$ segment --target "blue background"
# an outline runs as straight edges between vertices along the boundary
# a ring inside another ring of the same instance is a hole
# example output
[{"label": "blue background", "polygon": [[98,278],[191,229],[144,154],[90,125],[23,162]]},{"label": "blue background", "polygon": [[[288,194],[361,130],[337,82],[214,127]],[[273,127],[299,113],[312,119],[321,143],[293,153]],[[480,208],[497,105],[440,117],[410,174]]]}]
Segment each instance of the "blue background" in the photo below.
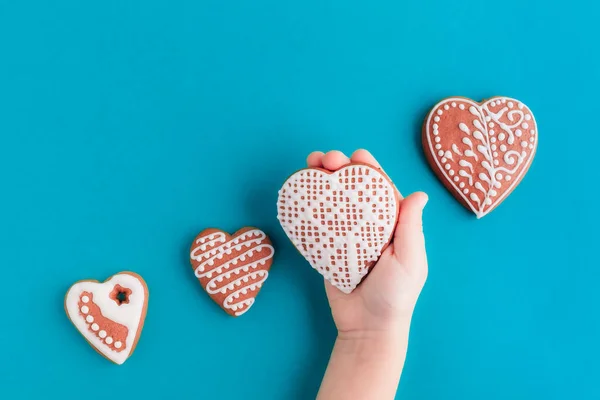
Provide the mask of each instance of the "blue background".
[{"label": "blue background", "polygon": [[[290,173],[302,167],[309,151],[339,149],[349,153],[361,146],[372,151],[404,194],[423,189],[431,196],[424,216],[431,274],[415,313],[408,357],[398,399],[600,399],[599,374],[600,338],[598,244],[597,181],[600,57],[598,50],[600,3],[578,0],[562,2],[507,0],[501,3],[481,1],[236,0],[170,1],[0,1],[0,7],[0,260],[2,271],[0,396],[34,396],[139,398],[307,399],[315,396],[336,334],[319,277],[295,251],[276,221],[276,191]],[[431,173],[420,149],[420,127],[427,110],[443,97],[459,94],[479,100],[496,94],[519,98],[534,111],[541,132],[538,154],[522,185],[494,212],[480,221],[460,206]],[[226,315],[205,294],[194,277],[186,254],[192,238],[205,227],[215,226],[232,231],[244,225],[257,225],[270,234],[278,251],[272,273],[251,311],[237,320]],[[104,279],[119,270],[140,272],[151,288],[147,322],[135,354],[120,368],[97,355],[79,335],[63,313],[63,295],[74,281],[85,278]]]}]

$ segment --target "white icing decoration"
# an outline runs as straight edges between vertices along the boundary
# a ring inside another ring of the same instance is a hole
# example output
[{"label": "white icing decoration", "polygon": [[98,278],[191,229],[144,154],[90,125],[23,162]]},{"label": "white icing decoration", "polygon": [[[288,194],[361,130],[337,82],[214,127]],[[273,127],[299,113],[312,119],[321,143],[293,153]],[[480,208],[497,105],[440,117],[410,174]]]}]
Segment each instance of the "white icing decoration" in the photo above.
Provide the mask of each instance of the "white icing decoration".
[{"label": "white icing decoration", "polygon": [[[108,281],[102,283],[87,281],[82,281],[75,284],[69,289],[65,299],[65,307],[72,322],[90,344],[106,357],[116,363],[121,364],[128,358],[137,335],[142,315],[146,302],[146,289],[138,277],[128,273],[121,273],[111,277]],[[97,306],[104,317],[128,328],[128,333],[125,343],[125,347],[121,352],[116,352],[99,339],[106,337],[106,331],[102,330],[95,334],[100,328],[97,323],[91,324],[80,315],[80,296],[82,303],[85,296],[80,295],[84,292],[93,293],[93,299],[88,298],[88,302],[92,301]],[[110,298],[111,293],[117,284],[132,291],[128,298],[128,302],[118,305],[116,301]]]},{"label": "white icing decoration", "polygon": [[[460,188],[464,188],[465,184],[464,182],[460,182],[459,186]],[[458,181],[458,179],[454,179],[457,181]]]},{"label": "white icing decoration", "polygon": [[447,158],[443,157],[441,160],[442,163],[446,163],[447,162]]},{"label": "white icing decoration", "polygon": [[438,151],[439,150],[442,148],[442,145],[438,143],[435,145],[435,147]]},{"label": "white icing decoration", "polygon": [[106,343],[110,345],[110,343],[111,345],[113,341],[112,336],[111,338],[110,336],[106,338],[105,341]]},{"label": "white icing decoration", "polygon": [[[394,187],[384,175],[377,169],[360,165],[350,165],[330,174],[316,169],[301,170],[292,175],[284,184],[278,199],[278,218],[284,230],[300,252],[318,272],[344,293],[351,293],[369,271],[368,266],[379,258],[384,247],[390,241],[396,224],[397,212],[397,204],[394,194]],[[302,192],[294,193],[289,187],[304,177],[310,177],[311,181],[316,180],[330,186],[323,194],[316,194],[317,200],[302,199]],[[296,230],[300,220],[304,220],[319,231],[321,242],[314,242],[314,236],[306,236],[307,244],[316,244],[321,251],[320,258],[316,257],[315,251],[301,245],[297,239],[298,235]],[[346,208],[349,204],[344,201],[339,204],[327,199],[328,194],[335,192],[341,197],[351,198],[352,214],[362,216],[358,221],[338,210]],[[327,229],[320,229],[321,225],[327,226],[328,221],[340,223],[344,222],[346,236],[335,236]],[[321,202],[332,211],[316,218],[313,215],[313,208],[318,207]],[[331,260],[337,260],[337,250],[347,248],[347,253],[338,265],[331,265]],[[342,181],[346,178],[357,177],[364,179],[348,186]],[[287,206],[296,207],[299,211],[293,211],[298,217],[290,216],[279,207],[287,210]],[[338,283],[333,275],[341,272],[350,276],[342,276]],[[328,243],[330,238],[334,240],[331,246],[323,247],[323,242]],[[370,231],[379,233],[368,237],[363,233]],[[349,268],[347,271],[338,268]],[[301,212],[302,207],[307,211]],[[365,185],[369,185],[368,192]],[[380,207],[372,207],[373,204]]]},{"label": "white icing decoration", "polygon": [[82,302],[84,303],[88,303],[89,301],[89,297],[87,296],[83,296],[81,299]]},{"label": "white icing decoration", "polygon": [[444,109],[447,110],[449,110],[450,107],[446,104],[445,106],[444,104]]},{"label": "white icing decoration", "polygon": [[440,120],[439,116],[436,116],[434,119],[435,122],[439,122]]},{"label": "white icing decoration", "polygon": [[[474,201],[472,196],[463,197],[474,213],[480,218],[485,215],[507,196],[514,187],[514,183],[508,184],[507,188],[498,195],[497,189],[503,185],[499,182],[504,174],[496,174],[500,172],[505,173],[504,180],[511,181],[511,174],[517,174],[521,177],[531,162],[535,147],[534,129],[531,130],[531,144],[520,141],[526,151],[520,153],[510,149],[507,145],[501,144],[500,149],[503,153],[498,154],[495,144],[496,140],[505,141],[509,145],[515,144],[515,137],[521,137],[523,132],[520,128],[527,129],[531,125],[535,127],[533,116],[520,102],[506,98],[496,98],[480,105],[469,100],[459,99],[446,99],[442,102],[460,101],[459,108],[466,109],[462,103],[466,103],[469,111],[475,118],[461,116],[461,120],[456,122],[458,130],[463,133],[458,143],[448,143],[453,153],[463,157],[462,161],[471,158],[485,169],[484,177],[478,175],[479,191],[483,193],[483,198],[477,197],[479,202]],[[472,173],[472,169],[460,164],[461,158],[458,164],[467,169],[461,169],[457,171],[458,175],[468,179],[469,185],[475,187]],[[434,160],[445,176],[460,193],[455,180],[445,171],[446,167],[443,162],[440,166],[439,159],[434,157]],[[427,140],[431,149],[431,137],[429,129],[426,133]],[[425,127],[429,127],[429,120],[434,117],[430,114]],[[448,158],[445,153],[439,156]],[[490,128],[497,127],[497,132]],[[439,104],[433,108],[438,110]],[[492,111],[489,107],[497,107]],[[516,103],[519,109],[514,109]],[[492,137],[492,131],[497,135]],[[526,121],[532,121],[529,125]]]},{"label": "white icing decoration", "polygon": [[118,341],[114,343],[114,347],[118,349],[120,349],[122,347],[122,343],[119,341]]},{"label": "white icing decoration", "polygon": [[[273,258],[274,250],[272,246],[265,242],[266,234],[258,229],[252,229],[228,240],[223,232],[216,232],[196,239],[196,247],[191,250],[190,258],[200,262],[195,271],[196,277],[212,279],[207,283],[205,290],[210,294],[226,294],[231,291],[224,300],[222,304],[224,308],[233,310],[236,316],[240,316],[249,310],[255,301],[255,297],[237,300],[242,290],[256,291],[268,277],[268,271],[260,268]],[[222,264],[217,268],[206,272],[206,267],[214,260],[231,249],[244,252]],[[264,252],[261,258],[246,264],[241,264],[258,252]],[[223,282],[224,279],[228,279],[233,275],[240,276],[220,288],[217,282]],[[211,243],[212,248],[208,251],[202,252],[202,245],[207,242]],[[254,281],[249,285],[241,285],[251,279]],[[241,266],[233,268],[236,264]]]},{"label": "white icing decoration", "polygon": [[444,154],[444,151],[442,150],[441,149],[438,153],[438,154],[441,158]]},{"label": "white icing decoration", "polygon": [[83,306],[81,307],[81,311],[83,314],[87,314],[89,312],[89,308],[87,306]]},{"label": "white icing decoration", "polygon": [[465,109],[465,105],[464,104],[460,104],[459,107],[459,109],[464,110]]},{"label": "white icing decoration", "polygon": [[87,316],[86,316],[85,320],[89,323],[95,322],[94,321],[94,320],[93,316],[89,315]]},{"label": "white icing decoration", "polygon": [[452,107],[456,107],[457,103],[456,105],[456,102],[453,102],[451,103]]},{"label": "white icing decoration", "polygon": [[528,142],[526,141],[522,141],[521,144],[522,147],[526,147],[528,146]]},{"label": "white icing decoration", "polygon": [[450,177],[451,176],[454,176],[455,173],[454,170],[451,169],[449,172]]}]

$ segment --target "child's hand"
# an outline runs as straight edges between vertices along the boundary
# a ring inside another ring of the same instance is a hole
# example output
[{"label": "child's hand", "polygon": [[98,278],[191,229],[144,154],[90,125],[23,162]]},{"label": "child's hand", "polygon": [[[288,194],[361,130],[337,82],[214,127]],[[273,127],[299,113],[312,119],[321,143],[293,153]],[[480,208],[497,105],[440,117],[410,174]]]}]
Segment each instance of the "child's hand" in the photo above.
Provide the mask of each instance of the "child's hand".
[{"label": "child's hand", "polygon": [[[422,226],[422,211],[428,199],[425,193],[417,192],[401,200],[398,223],[391,242],[363,282],[350,294],[344,294],[325,280],[326,290],[333,316],[340,336],[371,334],[388,330],[395,330],[397,325],[409,319],[427,276],[427,263]],[[309,155],[307,161],[309,167],[319,167],[334,171],[351,162],[365,163],[381,169],[380,165],[367,150],[358,150],[349,158],[339,151],[331,151],[326,154],[315,152]]]},{"label": "child's hand", "polygon": [[[410,323],[414,307],[427,277],[427,263],[422,225],[422,211],[428,200],[427,195],[419,192],[401,200],[397,226],[390,243],[363,282],[350,294],[344,294],[325,280],[326,291],[334,320],[338,330],[338,337],[319,394],[318,399],[393,399],[405,359]],[[358,150],[349,158],[339,151],[332,151],[325,154],[316,151],[309,155],[307,161],[309,167],[317,167],[334,171],[352,162],[364,163],[381,168],[372,155],[366,150]]]}]

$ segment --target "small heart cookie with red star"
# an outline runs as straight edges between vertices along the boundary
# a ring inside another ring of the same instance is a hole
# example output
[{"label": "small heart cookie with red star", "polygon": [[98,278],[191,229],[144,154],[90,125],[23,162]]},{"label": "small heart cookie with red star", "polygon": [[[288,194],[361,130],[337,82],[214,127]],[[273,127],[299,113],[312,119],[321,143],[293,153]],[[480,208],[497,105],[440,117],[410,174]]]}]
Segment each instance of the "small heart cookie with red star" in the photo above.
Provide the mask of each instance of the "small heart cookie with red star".
[{"label": "small heart cookie with red star", "polygon": [[255,298],[268,277],[274,254],[274,249],[268,237],[262,230],[251,227],[244,227],[232,235],[219,229],[212,228],[204,230],[195,238],[190,251],[190,260],[196,276],[201,285],[213,300],[228,314],[235,317],[240,316],[247,312],[255,302]]},{"label": "small heart cookie with red star", "polygon": [[451,97],[443,100],[433,107],[425,120],[422,138],[425,154],[433,170],[448,190],[468,209],[481,218],[489,213],[505,200],[521,181],[527,172],[536,152],[538,140],[538,132],[535,119],[530,109],[518,100],[506,97],[495,97],[480,103],[461,97]]},{"label": "small heart cookie with red star", "polygon": [[104,357],[117,364],[122,364],[133,352],[136,346],[143,328],[148,302],[148,289],[144,280],[138,275],[132,272],[120,272],[101,283],[95,280],[84,280],[76,282],[68,291],[65,298],[65,310],[70,320],[93,348]]},{"label": "small heart cookie with red star", "polygon": [[279,222],[287,235],[297,249],[311,265],[333,285],[345,293],[351,293],[368,273],[390,242],[398,219],[399,203],[399,196],[389,178],[379,169],[366,164],[352,163],[334,172],[320,168],[308,168],[300,170],[289,177],[280,189],[277,206]]}]

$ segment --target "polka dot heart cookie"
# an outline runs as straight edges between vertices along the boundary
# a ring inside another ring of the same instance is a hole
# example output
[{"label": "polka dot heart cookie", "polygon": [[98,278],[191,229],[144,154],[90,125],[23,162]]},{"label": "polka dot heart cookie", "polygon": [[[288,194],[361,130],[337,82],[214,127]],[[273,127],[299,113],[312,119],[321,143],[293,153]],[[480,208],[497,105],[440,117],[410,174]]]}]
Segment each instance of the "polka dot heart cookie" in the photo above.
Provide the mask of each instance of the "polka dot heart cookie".
[{"label": "polka dot heart cookie", "polygon": [[278,205],[278,218],[282,227],[293,244],[312,266],[337,288],[345,293],[351,293],[375,264],[390,241],[397,221],[399,206],[398,195],[391,181],[382,171],[369,165],[351,164],[333,172],[318,168],[311,168],[300,170],[288,178],[279,192]]},{"label": "polka dot heart cookie", "polygon": [[466,98],[455,97],[445,99],[433,107],[426,119],[423,128],[423,145],[426,156],[433,170],[447,188],[462,204],[479,218],[485,216],[501,203],[515,189],[529,169],[537,148],[538,138],[537,126],[533,115],[529,108],[517,100],[505,97],[497,97],[478,103]]},{"label": "polka dot heart cookie", "polygon": [[65,298],[65,310],[70,320],[93,348],[102,355],[116,364],[122,364],[133,352],[139,339],[144,323],[148,301],[148,289],[146,284],[140,276],[131,272],[120,272],[102,283],[94,280],[85,280],[77,282],[69,289]]},{"label": "polka dot heart cookie", "polygon": [[273,260],[274,249],[267,235],[258,228],[246,227],[231,235],[219,229],[207,229],[200,233],[193,242],[190,253],[190,260],[196,276],[202,286],[213,300],[228,314],[235,317],[240,316],[247,312],[253,305],[256,297],[266,279]]}]

